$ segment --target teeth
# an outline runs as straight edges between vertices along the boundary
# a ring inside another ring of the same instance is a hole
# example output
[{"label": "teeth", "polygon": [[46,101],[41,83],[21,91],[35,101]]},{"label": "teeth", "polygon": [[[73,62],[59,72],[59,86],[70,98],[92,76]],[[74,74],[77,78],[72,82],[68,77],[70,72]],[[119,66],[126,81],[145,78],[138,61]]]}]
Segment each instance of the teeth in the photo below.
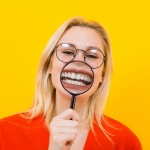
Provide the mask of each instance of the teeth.
[{"label": "teeth", "polygon": [[91,82],[91,79],[89,77],[87,78],[88,82]]},{"label": "teeth", "polygon": [[75,79],[76,75],[75,77],[75,73],[72,73],[71,75],[71,79]]},{"label": "teeth", "polygon": [[68,80],[63,80],[66,82],[71,84],[78,85],[85,86],[85,84],[81,82],[70,80],[66,79]]},{"label": "teeth", "polygon": [[71,84],[72,82],[72,80],[66,80],[66,82]]},{"label": "teeth", "polygon": [[74,84],[77,85],[78,85],[78,81],[74,81]]},{"label": "teeth", "polygon": [[87,76],[85,76],[84,79],[84,81],[87,81]]},{"label": "teeth", "polygon": [[77,73],[76,78],[78,81],[81,77],[81,75],[79,74],[78,75]]},{"label": "teeth", "polygon": [[64,77],[64,73],[63,74],[62,72],[61,77]]},{"label": "teeth", "polygon": [[81,80],[84,80],[84,75],[81,75]]},{"label": "teeth", "polygon": [[[81,80],[88,82],[91,82],[91,78],[88,76],[83,74],[79,74],[67,72],[63,72],[61,75],[61,77],[67,77],[72,79]],[[76,82],[72,84],[80,85],[80,84]],[[81,81],[80,83],[82,83]]]},{"label": "teeth", "polygon": [[65,77],[67,77],[67,73],[65,71]]},{"label": "teeth", "polygon": [[68,73],[68,77],[70,78],[71,77],[71,73]]}]

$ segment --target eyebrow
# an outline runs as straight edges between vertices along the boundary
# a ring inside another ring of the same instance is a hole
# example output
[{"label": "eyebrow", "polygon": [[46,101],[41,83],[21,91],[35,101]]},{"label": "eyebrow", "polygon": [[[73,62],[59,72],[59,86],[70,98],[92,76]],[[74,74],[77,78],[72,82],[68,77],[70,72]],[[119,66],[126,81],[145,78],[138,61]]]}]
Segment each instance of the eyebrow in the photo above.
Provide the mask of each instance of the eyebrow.
[{"label": "eyebrow", "polygon": [[87,49],[96,49],[101,51],[101,49],[97,47],[93,46],[88,46]]},{"label": "eyebrow", "polygon": [[[87,45],[86,50],[93,49],[100,50],[100,51],[102,50],[98,47],[92,46],[88,46]],[[80,49],[81,48],[77,48],[75,44],[69,43],[67,43],[73,45],[76,49]]]}]

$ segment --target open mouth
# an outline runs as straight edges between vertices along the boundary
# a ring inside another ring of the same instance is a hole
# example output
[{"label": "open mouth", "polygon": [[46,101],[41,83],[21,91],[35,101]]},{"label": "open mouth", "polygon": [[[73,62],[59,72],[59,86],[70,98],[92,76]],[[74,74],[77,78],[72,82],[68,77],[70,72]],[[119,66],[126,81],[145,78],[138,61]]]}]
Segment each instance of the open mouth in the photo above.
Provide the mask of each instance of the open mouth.
[{"label": "open mouth", "polygon": [[63,72],[62,72],[61,76],[61,80],[67,83],[75,85],[82,86],[90,85],[92,81],[92,77],[90,75],[82,73],[78,73],[65,71]]}]

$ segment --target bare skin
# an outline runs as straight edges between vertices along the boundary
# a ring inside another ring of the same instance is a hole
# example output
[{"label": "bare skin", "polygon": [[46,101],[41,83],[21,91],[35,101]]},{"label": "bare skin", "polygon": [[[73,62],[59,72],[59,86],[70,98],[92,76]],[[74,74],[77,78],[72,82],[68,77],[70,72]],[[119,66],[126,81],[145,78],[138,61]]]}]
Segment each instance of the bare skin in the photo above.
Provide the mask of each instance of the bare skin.
[{"label": "bare skin", "polygon": [[[90,90],[83,94],[79,96],[77,96],[75,110],[69,109],[71,98],[70,94],[64,90],[60,83],[58,82],[60,79],[60,73],[62,69],[65,64],[57,59],[55,52],[52,62],[53,60],[53,65],[50,69],[51,78],[53,84],[56,89],[56,104],[53,112],[53,116],[54,116],[50,124],[50,133],[49,150],[83,150],[88,135],[89,129],[89,127],[85,128],[83,128],[83,124],[84,124],[86,120],[87,119],[83,117],[85,108],[87,107],[87,102],[89,98],[96,90],[102,80],[103,64],[100,68],[94,69],[93,68],[94,74],[94,80],[95,78],[93,85]],[[102,40],[98,33],[94,30],[86,27],[72,27],[72,28],[65,32],[65,33],[58,42],[58,44],[63,43],[70,43],[74,44],[77,48],[85,50],[87,50],[87,47],[91,46],[98,47],[103,53],[103,47]],[[79,60],[83,61],[84,56],[83,53],[79,52],[76,57],[75,60]],[[72,120],[69,119],[72,118]]]},{"label": "bare skin", "polygon": [[[80,118],[76,111],[69,109],[68,109],[59,115],[53,118],[53,120],[50,125],[50,150],[76,150],[77,146],[79,150],[82,150],[88,134],[89,129],[88,128],[84,129],[79,125],[79,120]],[[72,120],[69,119],[72,118]]]}]

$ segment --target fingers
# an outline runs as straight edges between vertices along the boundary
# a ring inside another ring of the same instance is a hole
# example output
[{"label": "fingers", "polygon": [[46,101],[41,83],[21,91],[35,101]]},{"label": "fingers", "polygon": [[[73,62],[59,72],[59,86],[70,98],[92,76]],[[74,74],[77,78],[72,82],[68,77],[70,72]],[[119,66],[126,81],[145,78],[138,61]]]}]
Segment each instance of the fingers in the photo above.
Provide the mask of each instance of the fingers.
[{"label": "fingers", "polygon": [[74,135],[76,134],[72,134],[62,133],[59,135],[54,137],[54,141],[60,145],[62,147],[68,146],[72,145],[73,141],[74,141],[76,136]]},{"label": "fingers", "polygon": [[53,123],[52,121],[50,125],[57,127],[77,127],[78,125],[78,121],[70,120],[61,120],[61,124],[60,121],[60,120],[55,119],[54,121],[53,119]]},{"label": "fingers", "polygon": [[73,109],[69,109],[65,111],[59,115],[54,118],[54,120],[60,119],[64,119],[69,120],[71,118],[73,120],[79,121],[79,117],[80,118],[76,111],[73,110]]},{"label": "fingers", "polygon": [[77,128],[73,128],[69,127],[70,128],[66,127],[53,127],[52,132],[54,133],[52,134],[63,133],[68,133],[77,134]]},{"label": "fingers", "polygon": [[[69,150],[75,139],[78,131],[78,126],[79,116],[76,111],[72,110],[73,109],[69,109],[63,112],[59,115],[53,118],[53,119],[50,124],[50,148],[51,150],[56,149],[62,148],[62,147],[66,149],[67,150]],[[69,119],[71,118],[72,120]]]}]

